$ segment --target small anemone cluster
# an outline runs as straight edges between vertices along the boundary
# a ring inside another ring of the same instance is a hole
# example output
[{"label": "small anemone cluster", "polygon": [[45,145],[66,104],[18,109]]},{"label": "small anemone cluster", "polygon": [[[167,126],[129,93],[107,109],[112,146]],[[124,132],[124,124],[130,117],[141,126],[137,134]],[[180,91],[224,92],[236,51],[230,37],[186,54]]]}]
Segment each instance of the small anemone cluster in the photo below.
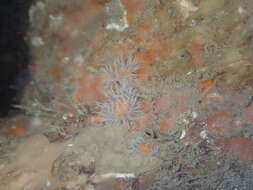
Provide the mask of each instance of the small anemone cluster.
[{"label": "small anemone cluster", "polygon": [[140,106],[138,98],[135,94],[135,89],[136,71],[138,70],[138,66],[135,58],[131,56],[125,57],[121,56],[114,61],[113,64],[107,66],[103,68],[103,72],[105,75],[104,95],[106,98],[106,102],[98,102],[97,105],[99,109],[98,115],[101,117],[102,122],[105,122],[109,124],[116,125],[125,125],[129,126],[135,121],[139,118],[140,112]]}]

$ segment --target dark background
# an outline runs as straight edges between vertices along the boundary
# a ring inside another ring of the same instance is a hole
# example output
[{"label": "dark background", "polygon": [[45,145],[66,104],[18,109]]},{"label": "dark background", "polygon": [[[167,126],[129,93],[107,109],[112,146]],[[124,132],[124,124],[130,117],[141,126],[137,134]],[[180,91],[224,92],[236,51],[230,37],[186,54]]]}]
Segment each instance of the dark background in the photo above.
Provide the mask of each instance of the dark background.
[{"label": "dark background", "polygon": [[25,36],[28,30],[29,23],[29,19],[28,15],[29,9],[33,0],[0,0],[0,117],[4,117],[16,112],[12,105],[19,103],[23,89],[28,82],[30,77],[28,72],[29,58],[29,49],[27,44],[25,41]]}]

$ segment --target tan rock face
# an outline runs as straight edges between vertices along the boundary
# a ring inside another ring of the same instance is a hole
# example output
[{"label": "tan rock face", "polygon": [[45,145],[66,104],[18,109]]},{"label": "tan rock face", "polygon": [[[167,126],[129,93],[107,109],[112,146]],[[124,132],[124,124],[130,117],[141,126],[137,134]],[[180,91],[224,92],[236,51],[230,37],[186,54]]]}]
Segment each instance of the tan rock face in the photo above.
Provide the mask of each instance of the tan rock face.
[{"label": "tan rock face", "polygon": [[45,184],[51,184],[51,175],[50,175],[52,163],[63,149],[62,145],[50,144],[47,139],[43,136],[38,136],[28,138],[20,144],[17,150],[11,159],[13,159],[8,166],[7,164],[2,172],[5,173],[5,172],[10,173],[9,179],[9,183],[7,185],[7,189],[11,189],[16,190],[24,188],[33,189],[42,187],[47,185]]}]

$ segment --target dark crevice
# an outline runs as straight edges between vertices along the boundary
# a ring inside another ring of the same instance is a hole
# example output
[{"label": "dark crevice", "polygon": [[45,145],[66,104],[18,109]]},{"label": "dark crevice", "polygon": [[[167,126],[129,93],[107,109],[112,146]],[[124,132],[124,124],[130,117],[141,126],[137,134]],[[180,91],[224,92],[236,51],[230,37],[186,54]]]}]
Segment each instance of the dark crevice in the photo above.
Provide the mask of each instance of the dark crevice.
[{"label": "dark crevice", "polygon": [[29,48],[25,40],[25,36],[29,26],[29,22],[28,11],[31,4],[33,0],[1,0],[0,5],[0,117],[8,116],[11,114],[16,112],[12,105],[20,103],[22,93],[30,78],[30,75],[28,71],[28,68],[30,60]]}]

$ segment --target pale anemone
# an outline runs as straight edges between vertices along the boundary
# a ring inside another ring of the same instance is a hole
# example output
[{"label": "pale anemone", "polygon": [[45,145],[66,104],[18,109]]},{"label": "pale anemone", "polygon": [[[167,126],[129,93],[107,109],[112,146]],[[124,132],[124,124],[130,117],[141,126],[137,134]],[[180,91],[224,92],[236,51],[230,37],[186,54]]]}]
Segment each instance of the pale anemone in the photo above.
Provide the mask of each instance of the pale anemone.
[{"label": "pale anemone", "polygon": [[140,105],[137,97],[126,94],[122,94],[121,97],[118,93],[116,96],[118,98],[113,98],[113,97],[109,99],[105,102],[100,103],[96,103],[100,111],[99,110],[98,114],[101,118],[102,122],[105,122],[111,124],[121,125],[121,124],[130,126],[132,123],[138,119],[141,112],[140,109]]},{"label": "pale anemone", "polygon": [[106,76],[106,86],[123,85],[131,86],[135,85],[136,73],[138,69],[138,65],[135,58],[131,56],[130,56],[126,58],[122,56],[118,57],[113,63],[113,64],[105,66],[103,70]]},{"label": "pale anemone", "polygon": [[135,121],[137,120],[141,112],[140,105],[139,101],[135,94],[135,78],[136,72],[138,68],[135,58],[131,57],[125,58],[122,56],[116,60],[112,65],[106,66],[103,70],[106,76],[104,92],[103,92],[106,98],[106,102],[98,102],[97,105],[99,109],[98,115],[100,116],[102,121],[107,123],[120,125],[121,124],[131,125]]},{"label": "pale anemone", "polygon": [[149,158],[145,156],[151,156],[151,157],[155,155],[159,150],[159,148],[158,144],[154,141],[146,137],[146,139],[143,134],[137,133],[132,138],[128,143],[128,154],[131,156],[143,156],[147,158]]}]

